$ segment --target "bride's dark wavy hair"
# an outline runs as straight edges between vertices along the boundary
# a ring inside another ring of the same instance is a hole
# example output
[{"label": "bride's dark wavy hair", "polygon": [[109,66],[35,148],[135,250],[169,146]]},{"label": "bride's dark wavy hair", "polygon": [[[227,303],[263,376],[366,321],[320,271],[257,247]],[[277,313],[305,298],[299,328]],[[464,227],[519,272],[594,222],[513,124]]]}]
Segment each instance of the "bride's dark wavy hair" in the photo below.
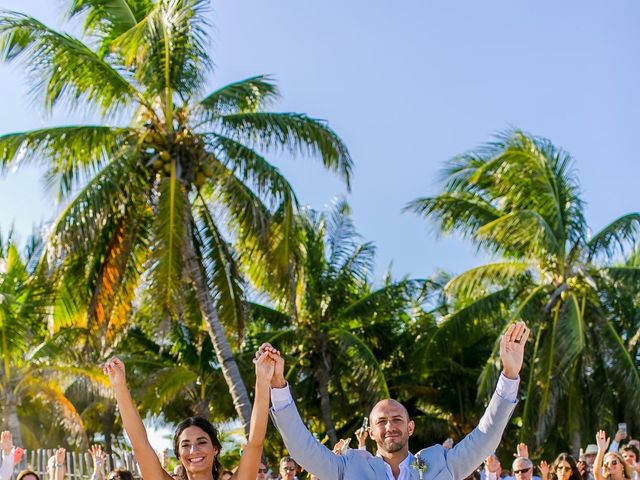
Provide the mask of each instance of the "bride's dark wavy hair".
[{"label": "bride's dark wavy hair", "polygon": [[[173,442],[174,452],[175,456],[180,460],[179,449],[179,438],[183,431],[188,428],[194,426],[199,428],[205,432],[210,438],[212,445],[218,449],[218,452],[214,458],[212,469],[212,476],[213,480],[218,480],[222,469],[221,465],[218,460],[218,457],[221,451],[221,444],[218,438],[218,431],[208,420],[199,416],[198,416],[185,419],[178,425],[174,434]],[[177,473],[182,480],[188,480],[187,474],[183,464],[181,462]]]}]

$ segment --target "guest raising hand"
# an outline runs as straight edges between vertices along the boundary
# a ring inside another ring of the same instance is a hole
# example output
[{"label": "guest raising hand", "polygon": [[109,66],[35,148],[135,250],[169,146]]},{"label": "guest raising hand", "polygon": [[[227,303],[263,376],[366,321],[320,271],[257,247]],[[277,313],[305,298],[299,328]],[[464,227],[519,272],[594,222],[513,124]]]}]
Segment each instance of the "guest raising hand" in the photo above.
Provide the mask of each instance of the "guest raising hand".
[{"label": "guest raising hand", "polygon": [[629,480],[633,477],[631,469],[624,460],[622,456],[617,452],[611,452],[605,453],[610,443],[610,439],[603,430],[599,430],[596,434],[596,442],[598,450],[594,464],[594,468],[593,473],[596,480],[602,480],[606,479],[615,480]]},{"label": "guest raising hand", "polygon": [[2,431],[0,435],[0,447],[2,450],[2,463],[0,466],[0,480],[10,480],[14,469],[14,448],[12,435],[10,431]]}]

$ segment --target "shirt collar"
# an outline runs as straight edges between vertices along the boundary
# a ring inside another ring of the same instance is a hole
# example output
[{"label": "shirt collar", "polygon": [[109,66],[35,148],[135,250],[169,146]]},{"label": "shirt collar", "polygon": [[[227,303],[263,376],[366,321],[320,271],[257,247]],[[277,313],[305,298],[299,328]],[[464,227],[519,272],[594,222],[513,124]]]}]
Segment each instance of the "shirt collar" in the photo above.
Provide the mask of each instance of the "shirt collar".
[{"label": "shirt collar", "polygon": [[[408,454],[406,458],[399,464],[399,468],[402,469],[409,467],[413,462],[415,457],[414,456],[411,452],[408,452]],[[380,454],[378,451],[376,454],[377,457],[384,459]],[[388,466],[386,462],[384,464]]]}]

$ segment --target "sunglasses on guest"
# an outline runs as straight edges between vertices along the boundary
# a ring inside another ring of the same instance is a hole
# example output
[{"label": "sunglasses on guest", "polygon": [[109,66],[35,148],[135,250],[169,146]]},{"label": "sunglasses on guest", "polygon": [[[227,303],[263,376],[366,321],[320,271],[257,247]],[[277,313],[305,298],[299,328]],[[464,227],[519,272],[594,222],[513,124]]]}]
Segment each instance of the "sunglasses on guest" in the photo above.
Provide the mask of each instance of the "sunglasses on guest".
[{"label": "sunglasses on guest", "polygon": [[532,467],[528,467],[523,469],[518,470],[514,470],[514,475],[521,474],[525,473],[531,470]]},{"label": "sunglasses on guest", "polygon": [[615,459],[608,462],[603,463],[604,467],[615,466],[619,464],[619,461],[616,459]]}]

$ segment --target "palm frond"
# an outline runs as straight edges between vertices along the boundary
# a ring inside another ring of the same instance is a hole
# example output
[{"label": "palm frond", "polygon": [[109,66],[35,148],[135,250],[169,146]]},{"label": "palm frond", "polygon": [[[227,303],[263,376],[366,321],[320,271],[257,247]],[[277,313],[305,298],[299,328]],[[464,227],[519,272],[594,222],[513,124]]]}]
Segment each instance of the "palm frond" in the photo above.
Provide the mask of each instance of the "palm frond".
[{"label": "palm frond", "polygon": [[147,88],[147,95],[163,95],[165,104],[170,110],[165,113],[170,114],[173,92],[177,93],[184,101],[197,94],[203,85],[205,76],[211,65],[208,50],[208,41],[206,13],[208,1],[203,0],[169,0],[156,3],[136,25],[124,32],[110,44],[121,55],[125,66],[133,70],[135,79]]},{"label": "palm frond", "polygon": [[595,257],[602,256],[611,259],[618,253],[624,253],[626,249],[640,242],[640,213],[631,213],[620,217],[615,220],[593,236],[587,244],[585,250],[589,262]]},{"label": "palm frond", "polygon": [[624,405],[629,408],[631,412],[635,412],[634,422],[638,420],[638,413],[640,406],[640,400],[637,394],[640,384],[640,374],[635,360],[626,349],[624,342],[615,328],[612,321],[604,321],[602,324],[602,332],[607,349],[609,352],[609,359],[615,367],[611,369],[611,375]]},{"label": "palm frond", "polygon": [[[146,196],[149,192],[149,187],[144,173],[137,168],[136,158],[128,158],[126,151],[123,157],[109,163],[95,176],[84,187],[61,213],[52,228],[52,233],[49,243],[49,253],[89,255],[93,248],[96,240],[104,228],[114,216],[119,217],[123,211],[129,211],[134,208],[140,207],[141,216],[145,213]],[[126,177],[126,182],[122,181]]]},{"label": "palm frond", "polygon": [[31,376],[29,381],[24,384],[24,396],[40,397],[58,410],[58,420],[66,431],[70,432],[83,446],[88,446],[88,439],[82,418],[71,401],[65,396],[64,392],[60,386],[54,382]]},{"label": "palm frond", "polygon": [[214,156],[209,158],[210,161],[219,159],[226,167],[232,173],[241,181],[249,186],[261,197],[271,204],[275,204],[287,199],[297,202],[292,186],[277,168],[272,165],[262,156],[250,148],[228,137],[216,134],[204,134],[209,142]]},{"label": "palm frond", "polygon": [[48,168],[47,177],[49,183],[58,185],[59,198],[62,198],[93,176],[112,158],[133,139],[133,132],[126,128],[87,125],[89,126],[69,126],[40,129],[4,135],[0,136],[0,173],[10,168],[22,166],[34,162],[40,163]]},{"label": "palm frond", "polygon": [[347,368],[351,374],[345,376],[356,380],[362,385],[366,386],[367,400],[370,405],[384,398],[389,398],[390,396],[384,373],[374,354],[363,340],[351,332],[344,329],[334,328],[328,332],[338,343],[342,357],[346,360]]},{"label": "palm frond", "polygon": [[361,238],[357,233],[350,216],[350,207],[343,198],[332,203],[334,203],[326,221],[326,236],[325,241],[328,251],[328,264],[329,268],[337,271],[347,260],[352,255],[359,245]]},{"label": "palm frond", "polygon": [[225,326],[235,328],[241,339],[244,329],[244,291],[245,283],[239,270],[236,254],[229,243],[225,240],[206,205],[202,203],[198,206],[197,229],[199,239],[202,246],[201,259],[206,271],[210,289],[214,296],[214,300],[221,320]]},{"label": "palm frond", "polygon": [[83,43],[69,35],[55,31],[33,18],[16,12],[4,11],[0,14],[0,58],[10,61],[22,57],[29,69],[29,77],[33,84],[35,91],[44,91],[45,106],[50,109],[62,99],[68,100],[68,107],[83,105],[85,109],[87,104],[97,106],[103,114],[113,113],[127,106],[128,102],[142,99],[138,91],[120,73]]},{"label": "palm frond", "polygon": [[143,408],[156,414],[160,414],[168,401],[179,396],[184,396],[190,386],[195,385],[198,375],[189,369],[179,365],[177,366],[163,368],[155,372],[152,377],[154,387],[148,388],[145,396],[142,401]]},{"label": "palm frond", "polygon": [[416,345],[416,356],[422,359],[424,366],[433,361],[437,351],[444,352],[450,350],[455,350],[460,342],[467,342],[472,343],[482,337],[497,333],[495,325],[500,323],[505,317],[512,298],[510,290],[505,288],[488,294],[481,297],[445,316],[438,324],[436,329],[421,342]]},{"label": "palm frond", "polygon": [[229,84],[213,92],[200,101],[199,105],[204,122],[212,122],[217,116],[239,113],[247,113],[256,112],[269,106],[271,102],[279,97],[279,92],[277,87],[269,76],[260,75]]},{"label": "palm frond", "polygon": [[106,55],[110,52],[111,41],[135,26],[138,22],[142,20],[153,6],[153,0],[72,0],[69,5],[68,12],[69,18],[84,16],[84,34],[98,36],[100,40],[100,53]]},{"label": "palm frond", "polygon": [[399,281],[391,283],[373,291],[358,299],[341,309],[339,313],[339,318],[343,319],[358,318],[367,318],[371,319],[378,315],[390,310],[400,311],[408,308],[412,300],[432,282],[428,280],[404,279]]},{"label": "palm frond", "polygon": [[352,167],[352,160],[346,146],[334,131],[330,129],[324,121],[313,119],[303,114],[255,112],[226,115],[219,117],[220,126],[223,134],[241,142],[255,145],[259,148],[272,151],[287,150],[294,154],[313,155],[319,155],[324,166],[328,169],[337,173],[349,186]]},{"label": "palm frond", "polygon": [[620,266],[616,267],[610,267],[603,269],[609,277],[616,282],[628,285],[636,291],[638,291],[638,286],[640,286],[640,267],[628,266]]},{"label": "palm frond", "polygon": [[183,258],[188,197],[182,184],[178,179],[176,173],[176,162],[172,159],[170,176],[161,180],[159,187],[159,194],[155,227],[155,244],[153,248],[153,260],[154,264],[152,268],[153,284],[161,308],[166,312],[174,312],[178,305],[182,286]]},{"label": "palm frond", "polygon": [[455,296],[470,297],[477,291],[483,291],[490,287],[494,287],[508,284],[513,281],[520,278],[528,272],[530,267],[527,263],[511,261],[486,264],[473,268],[451,279],[444,288],[447,293]]},{"label": "palm frond", "polygon": [[491,250],[505,252],[508,256],[542,258],[548,255],[557,254],[562,241],[556,238],[553,230],[545,220],[538,212],[531,210],[519,210],[502,216],[484,225],[477,230],[476,235],[482,243],[490,246]]},{"label": "palm frond", "polygon": [[411,211],[428,219],[433,219],[439,223],[439,229],[443,232],[450,232],[457,231],[464,237],[473,237],[479,228],[499,218],[502,214],[497,208],[480,196],[465,192],[459,193],[444,193],[435,197],[427,197],[419,198],[411,202],[405,207],[405,211]]}]

